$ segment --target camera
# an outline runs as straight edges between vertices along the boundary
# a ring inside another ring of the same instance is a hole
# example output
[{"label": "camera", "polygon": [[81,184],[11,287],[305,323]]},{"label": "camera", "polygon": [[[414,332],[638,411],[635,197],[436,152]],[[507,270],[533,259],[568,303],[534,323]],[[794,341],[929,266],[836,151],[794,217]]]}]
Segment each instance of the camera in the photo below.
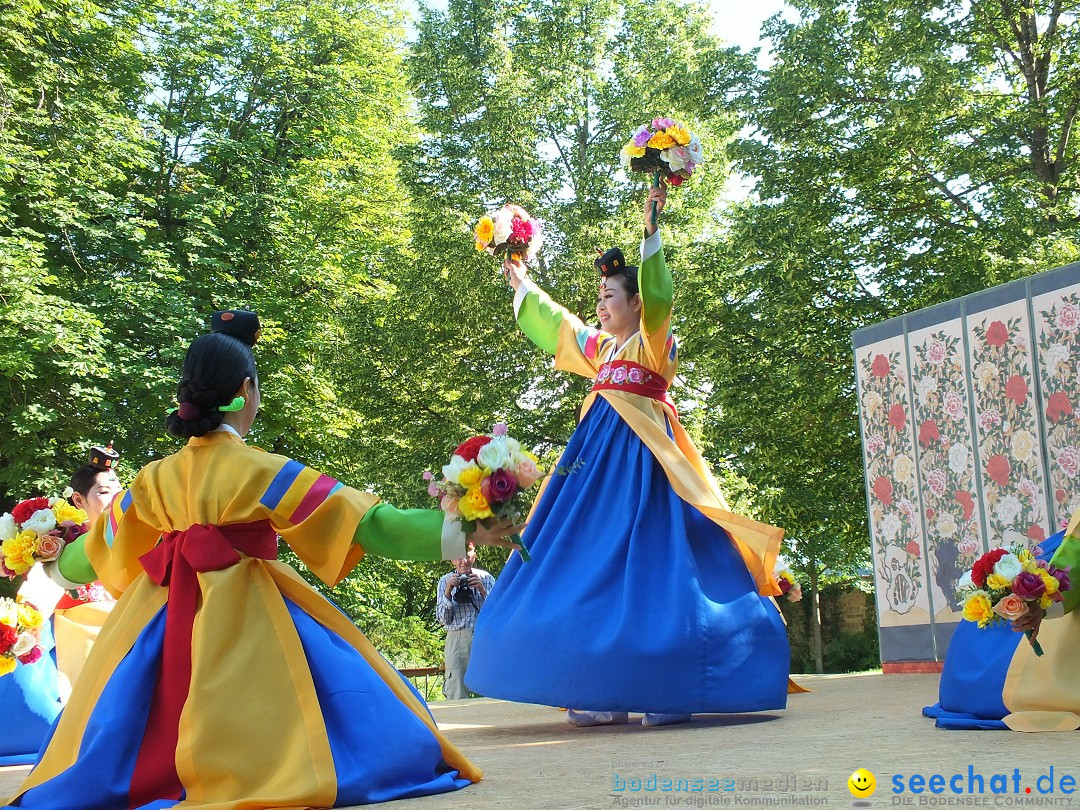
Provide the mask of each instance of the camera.
[{"label": "camera", "polygon": [[456,589],[453,595],[454,602],[463,603],[473,603],[472,589],[469,585],[469,575],[465,574],[459,574],[458,576]]}]

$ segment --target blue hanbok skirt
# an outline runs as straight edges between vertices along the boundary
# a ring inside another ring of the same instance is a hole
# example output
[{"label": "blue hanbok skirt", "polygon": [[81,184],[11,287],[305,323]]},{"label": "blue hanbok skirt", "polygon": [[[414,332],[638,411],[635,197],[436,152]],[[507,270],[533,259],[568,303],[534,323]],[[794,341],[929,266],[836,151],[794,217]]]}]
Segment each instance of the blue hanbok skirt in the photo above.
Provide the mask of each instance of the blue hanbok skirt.
[{"label": "blue hanbok skirt", "polygon": [[[967,730],[1008,730],[1002,719],[1011,713],[1004,703],[1003,690],[1019,644],[1028,644],[1024,634],[1012,630],[1008,622],[994,624],[981,629],[973,622],[963,620],[957,627],[950,641],[939,686],[939,703],[923,708],[923,715],[936,719],[936,725],[941,728]],[[1065,532],[1060,532],[1040,544],[1040,558],[1049,560],[1060,544]],[[1051,665],[1052,649],[1047,651],[1046,663]]]},{"label": "blue hanbok skirt", "polygon": [[0,718],[2,722],[0,733],[0,766],[35,763],[39,751],[61,709],[58,687],[58,676],[56,664],[52,656],[54,645],[51,622],[46,620],[41,628],[40,641],[44,653],[38,661],[31,665],[18,664],[13,672],[0,678]]},{"label": "blue hanbok skirt", "polygon": [[472,691],[496,698],[580,709],[677,713],[754,711],[785,708],[790,657],[785,626],[773,601],[758,594],[753,579],[725,530],[678,497],[651,451],[603,398],[598,397],[575,431],[522,536],[533,557],[527,564],[513,554],[479,614],[466,681]]}]

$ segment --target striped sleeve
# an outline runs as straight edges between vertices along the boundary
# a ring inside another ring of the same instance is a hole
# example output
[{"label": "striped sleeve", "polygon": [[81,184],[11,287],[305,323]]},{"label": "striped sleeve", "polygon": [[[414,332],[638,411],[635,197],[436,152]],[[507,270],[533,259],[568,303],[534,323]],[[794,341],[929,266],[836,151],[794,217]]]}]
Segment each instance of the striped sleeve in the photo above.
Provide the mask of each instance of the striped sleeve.
[{"label": "striped sleeve", "polygon": [[375,495],[352,488],[295,460],[278,457],[282,462],[258,500],[266,511],[275,529],[313,573],[332,586],[340,581],[366,553],[403,560],[434,560],[464,554],[464,537],[459,530],[449,532],[441,512],[430,510],[402,510],[382,502]]},{"label": "striped sleeve", "polygon": [[[118,493],[87,534],[64,550],[59,566],[60,571],[68,580],[88,582],[98,578],[107,590],[115,596],[120,595],[143,570],[139,557],[154,548],[160,539],[162,533],[139,517],[137,479],[131,488]],[[77,560],[81,552],[96,576],[87,578],[90,572]]]}]

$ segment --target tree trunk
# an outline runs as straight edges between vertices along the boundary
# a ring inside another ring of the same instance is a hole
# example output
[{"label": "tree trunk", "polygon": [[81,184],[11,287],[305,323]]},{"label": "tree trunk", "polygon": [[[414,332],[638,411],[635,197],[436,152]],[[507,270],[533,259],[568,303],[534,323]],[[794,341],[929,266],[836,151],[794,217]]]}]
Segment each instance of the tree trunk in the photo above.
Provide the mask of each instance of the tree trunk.
[{"label": "tree trunk", "polygon": [[810,572],[811,616],[811,625],[810,648],[813,658],[816,673],[823,673],[822,634],[818,570],[816,560],[810,559],[808,566]]}]

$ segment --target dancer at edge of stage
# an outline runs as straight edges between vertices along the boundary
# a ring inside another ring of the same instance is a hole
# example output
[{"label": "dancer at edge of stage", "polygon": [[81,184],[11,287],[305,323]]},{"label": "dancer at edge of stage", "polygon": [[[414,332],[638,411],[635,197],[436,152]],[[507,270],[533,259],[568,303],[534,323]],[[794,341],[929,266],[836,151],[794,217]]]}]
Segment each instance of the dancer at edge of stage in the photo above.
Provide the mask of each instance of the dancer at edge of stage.
[{"label": "dancer at edge of stage", "polygon": [[[1075,678],[1080,666],[1080,584],[1080,509],[1073,514],[1067,528],[1041,541],[1034,551],[1037,559],[1046,560],[1054,567],[1070,570],[1071,588],[1063,592],[1064,601],[1052,604],[1045,612],[1036,605],[1029,606],[1028,614],[1011,623],[1002,622],[981,628],[974,622],[961,620],[950,639],[939,687],[939,702],[923,709],[923,714],[934,719],[939,728],[966,730],[1065,731],[1080,729],[1080,679]],[[1038,656],[1027,638],[1020,631],[1031,630],[1045,653]]]},{"label": "dancer at edge of stage", "polygon": [[[84,665],[90,650],[116,602],[100,582],[96,581],[65,592],[54,609],[53,620],[61,697],[65,702]],[[106,446],[95,446],[90,449],[87,463],[79,467],[71,476],[68,496],[74,505],[86,512],[88,524],[92,526],[122,488],[116,469],[120,456],[111,443]]]},{"label": "dancer at edge of stage", "polygon": [[[170,433],[189,440],[179,452],[143,467],[88,533],[65,549],[53,572],[67,588],[98,579],[119,599],[37,764],[9,805],[23,808],[101,810],[174,807],[228,809],[341,807],[451,791],[479,780],[483,774],[440,734],[423,700],[344,615],[285,564],[276,561],[279,536],[322,581],[337,584],[367,552],[402,559],[455,558],[465,554],[466,535],[437,511],[397,509],[284,456],[261,452],[243,441],[261,405],[258,377],[251,349],[260,326],[254,313],[233,310],[214,315],[214,333],[197,338],[188,348],[176,407],[166,421]],[[499,525],[474,531],[474,542],[507,546],[514,527]]]},{"label": "dancer at edge of stage", "polygon": [[526,565],[513,553],[479,617],[465,684],[484,696],[570,708],[568,720],[578,726],[627,722],[629,712],[644,712],[644,726],[681,722],[700,712],[742,712],[785,708],[790,656],[784,623],[771,597],[781,593],[773,575],[783,530],[731,513],[701,455],[681,425],[667,390],[677,370],[678,348],[670,329],[674,289],[651,209],[663,210],[668,192],[660,185],[647,195],[640,272],[614,248],[599,258],[598,328],[592,328],[555,303],[528,279],[526,267],[518,261],[505,261],[519,327],[538,347],[554,355],[556,368],[595,379],[567,448],[538,496],[524,540],[533,557]]}]

